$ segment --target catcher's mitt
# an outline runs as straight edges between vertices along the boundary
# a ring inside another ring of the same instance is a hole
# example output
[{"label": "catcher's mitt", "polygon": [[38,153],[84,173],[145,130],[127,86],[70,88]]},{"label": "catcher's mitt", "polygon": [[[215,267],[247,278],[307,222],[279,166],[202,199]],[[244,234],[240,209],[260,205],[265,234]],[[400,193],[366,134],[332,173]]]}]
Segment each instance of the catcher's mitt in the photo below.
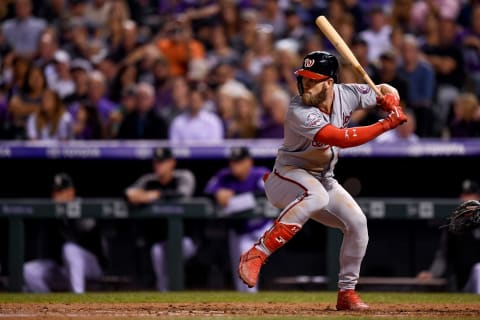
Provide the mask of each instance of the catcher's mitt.
[{"label": "catcher's mitt", "polygon": [[464,202],[457,207],[448,218],[449,222],[446,226],[450,232],[457,234],[462,234],[472,230],[479,226],[480,226],[480,202],[475,200],[470,200]]}]

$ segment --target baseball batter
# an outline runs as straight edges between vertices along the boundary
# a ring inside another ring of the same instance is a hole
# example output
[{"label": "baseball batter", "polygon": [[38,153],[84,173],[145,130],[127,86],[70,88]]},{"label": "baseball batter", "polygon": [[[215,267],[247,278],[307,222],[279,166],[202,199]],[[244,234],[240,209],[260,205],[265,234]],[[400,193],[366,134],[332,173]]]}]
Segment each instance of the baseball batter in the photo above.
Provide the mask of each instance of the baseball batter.
[{"label": "baseball batter", "polygon": [[[258,243],[241,256],[238,272],[241,279],[250,287],[257,284],[261,268],[269,256],[292,238],[308,220],[312,219],[327,226],[341,229],[343,233],[343,241],[340,252],[340,266],[338,287],[337,310],[364,310],[368,308],[355,291],[362,260],[365,254],[368,240],[367,220],[361,209],[353,198],[336,180],[333,173],[340,148],[352,147],[368,142],[384,132],[393,129],[407,120],[399,104],[398,90],[384,83],[378,86],[384,96],[378,99],[369,86],[361,84],[337,84],[338,61],[334,55],[323,51],[315,51],[306,55],[301,69],[296,71],[299,95],[293,98],[285,120],[284,141],[278,152],[273,171],[265,179],[265,189],[267,197],[274,206],[283,209],[273,226],[259,239]],[[377,106],[388,112],[388,116],[373,125],[359,127],[347,127],[353,111],[358,108],[367,108]]]}]

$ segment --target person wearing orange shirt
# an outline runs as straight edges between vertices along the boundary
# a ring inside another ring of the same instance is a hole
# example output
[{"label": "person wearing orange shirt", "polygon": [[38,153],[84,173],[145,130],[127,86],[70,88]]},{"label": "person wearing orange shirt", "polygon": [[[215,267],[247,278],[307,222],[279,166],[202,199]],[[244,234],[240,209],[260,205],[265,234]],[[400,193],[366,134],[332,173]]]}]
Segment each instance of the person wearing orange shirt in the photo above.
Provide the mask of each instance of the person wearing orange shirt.
[{"label": "person wearing orange shirt", "polygon": [[187,75],[191,63],[196,60],[204,60],[205,56],[205,49],[202,43],[196,40],[192,36],[190,26],[188,22],[177,19],[165,28],[165,36],[161,37],[156,43],[157,47],[166,58],[170,65],[170,71],[172,76],[183,76]]}]

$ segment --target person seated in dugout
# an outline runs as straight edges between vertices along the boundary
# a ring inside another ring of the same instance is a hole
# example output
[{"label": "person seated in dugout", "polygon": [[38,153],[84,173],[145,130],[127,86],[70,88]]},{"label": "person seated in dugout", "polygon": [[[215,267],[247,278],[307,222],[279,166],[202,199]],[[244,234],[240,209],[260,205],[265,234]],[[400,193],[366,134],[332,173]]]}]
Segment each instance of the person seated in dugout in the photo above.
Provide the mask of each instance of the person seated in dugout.
[{"label": "person seated in dugout", "polygon": [[[139,178],[130,186],[125,190],[125,195],[129,203],[136,206],[148,205],[158,201],[186,199],[192,197],[195,189],[196,182],[195,177],[191,171],[186,169],[176,169],[177,163],[172,151],[169,147],[155,149],[153,153],[153,172],[145,174]],[[156,287],[158,291],[167,291],[169,287],[167,264],[168,253],[166,240],[167,234],[167,228],[164,220],[157,219],[145,221],[140,228],[143,233],[141,236],[147,243],[150,249],[151,261],[156,280]],[[183,256],[185,260],[189,259],[195,255],[197,251],[197,245],[190,236],[184,236],[182,243]],[[189,233],[188,226],[186,232]]]}]

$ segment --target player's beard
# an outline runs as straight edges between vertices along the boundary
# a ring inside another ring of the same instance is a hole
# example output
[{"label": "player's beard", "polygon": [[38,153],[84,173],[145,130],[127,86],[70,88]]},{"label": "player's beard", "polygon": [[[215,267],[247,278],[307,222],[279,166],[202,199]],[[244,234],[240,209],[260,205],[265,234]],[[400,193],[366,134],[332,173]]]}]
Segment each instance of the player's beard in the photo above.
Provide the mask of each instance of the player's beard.
[{"label": "player's beard", "polygon": [[309,92],[304,92],[301,97],[302,99],[302,103],[305,105],[314,106],[318,106],[325,100],[327,95],[327,91],[325,87],[323,87],[319,93],[315,94],[315,95]]}]

